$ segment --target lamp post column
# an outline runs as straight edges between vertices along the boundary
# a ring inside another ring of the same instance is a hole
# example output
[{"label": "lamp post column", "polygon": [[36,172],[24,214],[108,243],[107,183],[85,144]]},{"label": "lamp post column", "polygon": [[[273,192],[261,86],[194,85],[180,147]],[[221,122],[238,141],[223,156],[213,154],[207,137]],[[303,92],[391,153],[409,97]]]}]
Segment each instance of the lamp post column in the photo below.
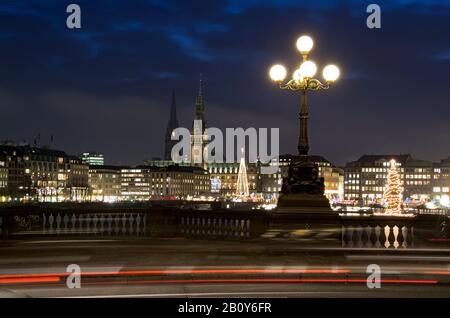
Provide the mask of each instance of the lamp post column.
[{"label": "lamp post column", "polygon": [[301,91],[301,104],[299,118],[299,133],[298,148],[298,152],[300,156],[307,156],[309,151],[308,130],[308,119],[307,98],[307,94],[306,89]]}]

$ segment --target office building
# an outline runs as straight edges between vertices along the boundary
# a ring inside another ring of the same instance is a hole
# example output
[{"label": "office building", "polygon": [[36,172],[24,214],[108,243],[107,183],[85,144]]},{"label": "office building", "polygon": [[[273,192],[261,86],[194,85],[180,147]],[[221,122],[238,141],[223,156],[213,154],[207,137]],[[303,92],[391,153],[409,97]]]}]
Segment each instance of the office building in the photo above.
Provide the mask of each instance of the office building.
[{"label": "office building", "polygon": [[146,201],[150,199],[151,191],[151,167],[137,167],[135,168],[125,168],[121,169],[121,198],[125,201]]},{"label": "office building", "polygon": [[85,152],[80,155],[80,157],[83,163],[89,166],[92,165],[104,165],[105,163],[104,156],[102,153],[94,152]]},{"label": "office building", "polygon": [[441,162],[433,164],[433,170],[432,189],[431,198],[436,200],[442,203],[442,205],[447,206],[449,205],[450,187],[450,157],[439,161]]},{"label": "office building", "polygon": [[70,201],[78,201],[76,202],[87,201],[89,198],[89,166],[83,163],[81,159],[75,156],[67,156],[68,164],[68,178],[67,187],[69,191],[68,197],[69,195]]},{"label": "office building", "polygon": [[115,202],[121,200],[121,170],[125,168],[122,167],[93,165],[89,167],[89,197],[90,201],[95,202]]},{"label": "office building", "polygon": [[210,195],[211,190],[210,177],[207,171],[199,167],[171,165],[166,167],[140,166],[132,168],[126,168],[121,170],[121,195],[123,200],[135,201],[158,200],[164,200],[187,199],[193,197],[206,196]]}]

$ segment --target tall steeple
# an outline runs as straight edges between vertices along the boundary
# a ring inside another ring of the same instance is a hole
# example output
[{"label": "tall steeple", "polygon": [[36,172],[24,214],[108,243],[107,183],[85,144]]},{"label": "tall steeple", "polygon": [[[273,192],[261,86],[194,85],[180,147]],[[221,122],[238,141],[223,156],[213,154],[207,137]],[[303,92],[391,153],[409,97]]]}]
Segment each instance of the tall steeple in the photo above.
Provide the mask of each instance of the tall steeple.
[{"label": "tall steeple", "polygon": [[200,77],[199,85],[199,89],[198,94],[196,98],[195,109],[195,114],[192,128],[193,127],[191,139],[191,162],[194,164],[200,164],[204,163],[203,156],[205,144],[208,139],[205,134],[206,124],[204,113],[205,108],[204,104],[203,87],[203,82]]},{"label": "tall steeple", "polygon": [[203,128],[204,130],[205,128],[205,123],[204,112],[205,110],[203,92],[203,83],[202,78],[200,78],[199,85],[199,89],[198,94],[196,98],[196,102],[195,107],[196,105],[195,114],[195,120],[202,120]]},{"label": "tall steeple", "polygon": [[179,127],[179,124],[177,119],[176,106],[176,102],[175,93],[173,90],[172,95],[172,100],[169,119],[167,126],[165,140],[165,146],[164,159],[166,160],[170,160],[171,158],[171,152],[173,145],[178,141],[174,140],[176,141],[171,140],[171,137],[173,130]]}]

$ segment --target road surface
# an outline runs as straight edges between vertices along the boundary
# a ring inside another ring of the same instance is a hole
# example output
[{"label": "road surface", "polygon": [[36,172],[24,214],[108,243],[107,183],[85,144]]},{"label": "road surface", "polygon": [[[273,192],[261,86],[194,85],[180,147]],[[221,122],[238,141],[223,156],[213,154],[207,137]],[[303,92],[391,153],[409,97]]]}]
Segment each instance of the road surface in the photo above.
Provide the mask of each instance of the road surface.
[{"label": "road surface", "polygon": [[[450,297],[450,249],[416,249],[402,250],[344,249],[338,247],[310,248],[284,242],[252,242],[210,241],[179,239],[140,240],[24,240],[0,242],[0,297],[226,297],[232,298],[267,297]],[[380,288],[367,288],[367,267],[370,263],[380,266]],[[72,264],[78,265],[82,273],[68,273],[66,267]],[[68,288],[67,281],[79,282],[81,288]]]}]

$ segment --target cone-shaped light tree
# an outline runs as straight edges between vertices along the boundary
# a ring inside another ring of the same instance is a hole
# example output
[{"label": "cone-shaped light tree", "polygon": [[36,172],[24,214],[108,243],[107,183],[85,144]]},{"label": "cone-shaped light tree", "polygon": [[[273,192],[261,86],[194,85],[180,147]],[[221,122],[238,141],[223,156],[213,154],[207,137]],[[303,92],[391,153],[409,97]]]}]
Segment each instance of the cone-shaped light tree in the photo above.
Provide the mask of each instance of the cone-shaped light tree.
[{"label": "cone-shaped light tree", "polygon": [[236,195],[240,197],[248,197],[249,195],[249,188],[247,176],[247,170],[245,162],[244,149],[241,149],[242,153],[242,157],[241,157],[239,170],[238,174],[238,178],[236,186]]},{"label": "cone-shaped light tree", "polygon": [[392,214],[401,214],[402,210],[403,189],[401,184],[400,175],[399,171],[396,165],[396,162],[393,158],[390,162],[390,167],[388,171],[387,181],[385,186],[384,193],[384,199],[386,206],[385,213]]}]

